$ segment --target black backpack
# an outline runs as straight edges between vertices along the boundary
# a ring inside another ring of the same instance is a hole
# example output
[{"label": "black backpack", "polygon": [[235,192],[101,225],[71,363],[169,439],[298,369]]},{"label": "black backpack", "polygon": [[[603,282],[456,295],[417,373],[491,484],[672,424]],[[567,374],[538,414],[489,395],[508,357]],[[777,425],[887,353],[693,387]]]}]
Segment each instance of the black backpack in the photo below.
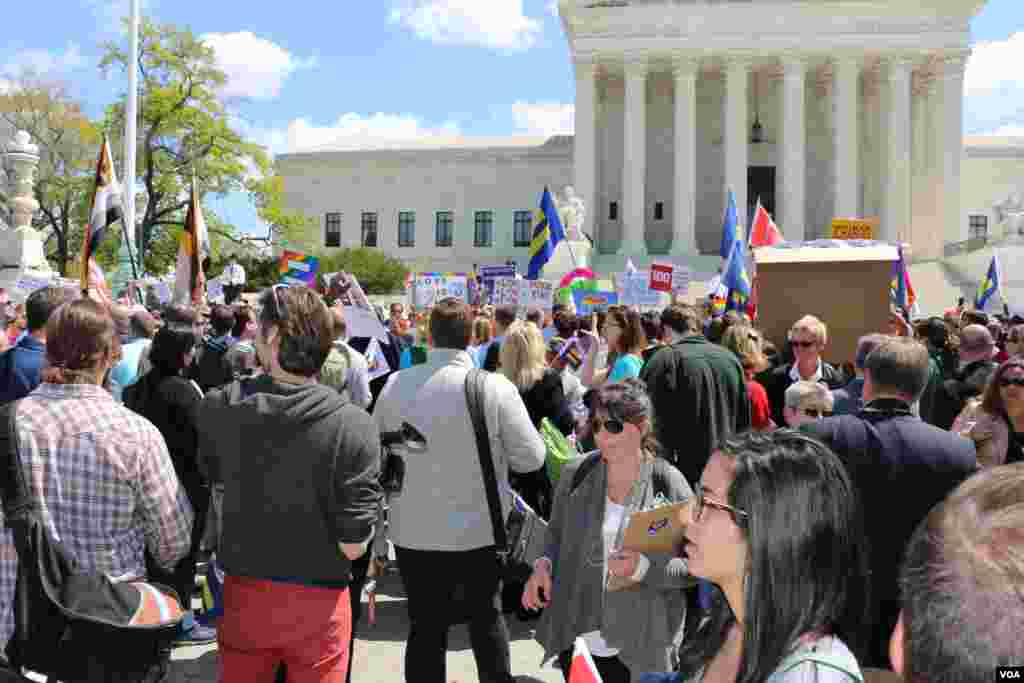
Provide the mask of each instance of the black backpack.
[{"label": "black backpack", "polygon": [[[14,600],[15,633],[7,645],[6,656],[15,671],[24,668],[66,683],[143,683],[162,680],[166,670],[169,651],[182,618],[152,626],[131,624],[144,599],[142,591],[134,583],[115,583],[102,573],[83,570],[62,544],[51,537],[43,520],[39,503],[33,498],[20,462],[14,418],[18,402],[0,407],[0,485],[6,526],[12,531],[18,556],[18,576]],[[162,592],[177,597],[174,589],[150,584]]]}]

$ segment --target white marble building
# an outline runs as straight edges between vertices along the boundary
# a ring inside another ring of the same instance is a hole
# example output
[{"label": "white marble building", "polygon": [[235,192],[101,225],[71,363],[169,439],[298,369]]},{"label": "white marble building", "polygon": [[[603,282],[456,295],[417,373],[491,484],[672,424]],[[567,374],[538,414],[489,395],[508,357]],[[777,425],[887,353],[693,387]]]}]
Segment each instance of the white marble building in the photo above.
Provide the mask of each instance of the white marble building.
[{"label": "white marble building", "polygon": [[757,197],[771,210],[788,240],[825,237],[833,217],[878,217],[880,238],[910,242],[915,261],[942,259],[945,245],[993,231],[1001,218],[992,207],[1024,185],[1024,143],[1019,140],[963,139],[963,75],[968,54],[969,22],[985,0],[823,0],[635,0],[611,2],[560,0],[559,8],[576,72],[575,138],[434,140],[382,150],[325,150],[278,157],[289,204],[319,218],[321,230],[308,241],[318,247],[358,245],[374,234],[379,247],[425,270],[452,270],[514,258],[525,266],[527,249],[515,235],[517,213],[535,208],[542,187],[573,184],[588,206],[586,230],[598,240],[597,267],[618,268],[629,255],[638,265],[664,254],[706,270],[716,265],[726,191],[731,188],[749,214]]}]

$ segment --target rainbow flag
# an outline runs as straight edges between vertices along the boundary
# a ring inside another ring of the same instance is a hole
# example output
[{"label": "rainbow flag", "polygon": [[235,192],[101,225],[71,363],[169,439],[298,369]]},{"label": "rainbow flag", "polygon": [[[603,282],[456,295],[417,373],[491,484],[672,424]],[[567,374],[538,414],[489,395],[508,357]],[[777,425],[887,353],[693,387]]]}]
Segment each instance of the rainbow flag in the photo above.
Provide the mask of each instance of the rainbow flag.
[{"label": "rainbow flag", "polygon": [[319,268],[319,259],[314,256],[310,256],[300,252],[284,251],[280,263],[279,269],[281,282],[286,284],[304,286],[315,288],[317,281],[317,275]]}]

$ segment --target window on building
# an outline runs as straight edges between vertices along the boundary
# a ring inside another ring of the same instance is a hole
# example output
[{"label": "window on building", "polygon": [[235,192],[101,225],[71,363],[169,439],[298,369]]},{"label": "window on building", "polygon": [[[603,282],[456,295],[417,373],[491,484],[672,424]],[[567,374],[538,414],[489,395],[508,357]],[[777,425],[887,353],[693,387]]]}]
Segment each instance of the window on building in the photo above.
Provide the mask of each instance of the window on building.
[{"label": "window on building", "polygon": [[453,212],[449,211],[438,211],[436,214],[435,238],[437,247],[451,247],[453,239]]},{"label": "window on building", "polygon": [[493,211],[476,211],[475,216],[474,247],[493,247]]},{"label": "window on building", "polygon": [[654,210],[654,220],[660,221],[664,219],[664,203],[659,201],[655,203]]},{"label": "window on building", "polygon": [[341,225],[342,213],[327,213],[325,217],[325,247],[341,247]]},{"label": "window on building", "polygon": [[530,245],[532,234],[532,227],[533,212],[528,210],[520,210],[515,212],[514,217],[514,247],[526,247]]},{"label": "window on building", "polygon": [[618,201],[611,201],[609,207],[608,220],[613,221],[618,221]]},{"label": "window on building", "polygon": [[410,211],[399,212],[398,225],[398,247],[414,247],[415,243],[415,213]]},{"label": "window on building", "polygon": [[984,215],[969,215],[969,239],[988,238],[988,217]]},{"label": "window on building", "polygon": [[362,246],[367,247],[378,247],[377,212],[363,212],[361,223]]}]

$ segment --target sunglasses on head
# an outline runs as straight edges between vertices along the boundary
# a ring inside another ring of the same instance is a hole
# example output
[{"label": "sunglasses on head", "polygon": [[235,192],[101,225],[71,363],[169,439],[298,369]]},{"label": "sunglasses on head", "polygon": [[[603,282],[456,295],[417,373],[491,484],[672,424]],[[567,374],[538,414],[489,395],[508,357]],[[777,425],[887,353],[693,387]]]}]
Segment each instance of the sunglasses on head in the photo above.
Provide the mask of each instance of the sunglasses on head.
[{"label": "sunglasses on head", "polygon": [[1015,386],[1020,387],[1024,387],[1024,377],[1019,377],[1009,378],[1005,377],[1000,380],[1000,386],[1003,387]]},{"label": "sunglasses on head", "polygon": [[613,418],[603,420],[600,418],[593,418],[591,422],[593,432],[595,435],[604,429],[609,433],[615,435],[621,434],[624,430],[624,422]]},{"label": "sunglasses on head", "polygon": [[797,347],[806,349],[811,348],[816,345],[816,341],[808,341],[790,340],[790,346]]}]

